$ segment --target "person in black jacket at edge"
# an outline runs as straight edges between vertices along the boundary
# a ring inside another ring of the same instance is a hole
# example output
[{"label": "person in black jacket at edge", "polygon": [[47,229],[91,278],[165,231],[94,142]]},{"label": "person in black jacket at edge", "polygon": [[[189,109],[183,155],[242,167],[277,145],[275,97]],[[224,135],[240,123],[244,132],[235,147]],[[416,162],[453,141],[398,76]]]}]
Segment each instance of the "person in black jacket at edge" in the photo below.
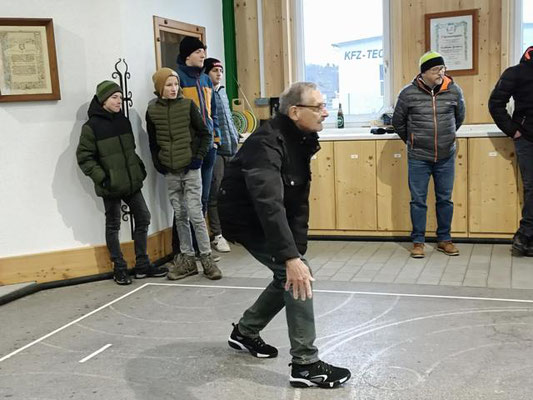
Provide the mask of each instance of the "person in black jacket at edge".
[{"label": "person in black jacket at edge", "polygon": [[335,387],[350,379],[350,370],[329,365],[318,358],[318,349],[313,345],[316,338],[311,283],[314,279],[308,264],[303,257],[306,252],[309,211],[308,200],[311,180],[310,163],[311,157],[320,149],[317,132],[322,130],[322,122],[328,116],[322,95],[315,84],[306,82],[293,83],[281,96],[279,113],[250,136],[227,167],[219,190],[218,207],[223,232],[228,240],[240,243],[260,262],[273,271],[273,279],[252,306],[246,310],[228,339],[228,343],[232,348],[249,351],[254,357],[265,358],[277,357],[278,352],[276,348],[265,343],[259,334],[274,317],[285,307],[291,348],[292,366],[289,380],[291,385],[297,387]]},{"label": "person in black jacket at edge", "polygon": [[[508,136],[513,138],[524,189],[524,198],[520,225],[513,238],[512,251],[515,256],[533,256],[533,46],[530,46],[525,52],[517,65],[507,68],[502,74],[490,96],[488,105],[491,116],[500,130]],[[512,96],[514,100],[514,111],[510,117],[505,107]]]}]

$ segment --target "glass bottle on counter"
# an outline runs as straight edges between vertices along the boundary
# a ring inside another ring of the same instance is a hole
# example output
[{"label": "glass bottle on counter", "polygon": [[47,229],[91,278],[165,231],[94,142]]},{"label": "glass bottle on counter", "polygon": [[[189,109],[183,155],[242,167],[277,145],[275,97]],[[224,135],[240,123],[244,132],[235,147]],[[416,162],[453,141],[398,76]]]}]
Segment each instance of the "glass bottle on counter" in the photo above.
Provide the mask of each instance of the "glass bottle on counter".
[{"label": "glass bottle on counter", "polygon": [[339,103],[339,107],[337,115],[337,128],[344,128],[344,117],[341,103]]}]

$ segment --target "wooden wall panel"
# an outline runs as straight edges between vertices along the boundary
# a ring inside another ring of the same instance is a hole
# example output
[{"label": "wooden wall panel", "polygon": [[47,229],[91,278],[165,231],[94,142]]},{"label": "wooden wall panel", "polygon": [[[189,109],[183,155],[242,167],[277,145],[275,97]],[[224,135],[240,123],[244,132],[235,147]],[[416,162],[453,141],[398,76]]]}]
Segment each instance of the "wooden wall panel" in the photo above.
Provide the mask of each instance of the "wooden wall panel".
[{"label": "wooden wall panel", "polygon": [[[254,99],[260,97],[260,80],[259,57],[258,39],[257,10],[257,2],[248,0],[235,0],[234,6],[235,14],[235,33],[237,60],[237,67],[238,83],[240,88],[238,95],[240,99],[244,101],[244,96],[248,99],[253,111],[258,118],[264,118],[268,117],[268,107],[265,114],[264,108],[257,108],[254,104]],[[245,109],[249,108],[245,102]]]},{"label": "wooden wall panel", "polygon": [[[402,87],[409,83],[419,71],[418,60],[425,50],[424,14],[468,9],[479,9],[478,63],[478,74],[456,77],[455,80],[464,91],[467,108],[466,123],[472,124],[493,122],[488,112],[487,101],[491,91],[506,65],[509,49],[509,21],[511,0],[395,0],[391,2],[392,64],[392,85],[395,97]],[[285,31],[284,18],[290,18],[284,8],[289,0],[263,0],[263,22],[265,61],[265,81],[267,96],[278,95],[288,81],[283,63],[284,49],[290,48],[290,44],[283,44],[291,38]],[[240,83],[250,101],[259,96],[259,60],[257,24],[257,2],[253,1],[235,0],[235,8],[238,70]],[[254,107],[255,112],[264,117],[266,107]]]},{"label": "wooden wall panel", "polygon": [[[497,0],[401,0],[401,7],[399,11],[397,3],[390,9],[393,13],[392,18],[398,18],[401,23],[394,19],[393,26],[393,32],[401,31],[401,37],[393,36],[393,68],[401,68],[401,71],[393,71],[394,80],[393,87],[396,95],[403,86],[412,80],[419,71],[418,62],[419,58],[425,51],[424,14],[452,11],[467,9],[479,9],[479,32],[478,43],[479,47],[478,68],[479,74],[455,77],[453,78],[463,90],[467,106],[466,123],[493,123],[487,108],[487,103],[490,93],[501,73],[502,1]],[[396,81],[400,78],[401,82]]]},{"label": "wooden wall panel", "polygon": [[265,97],[278,97],[284,88],[284,70],[283,47],[283,29],[282,0],[263,0],[263,31],[264,67],[265,89]]},{"label": "wooden wall panel", "polygon": [[[83,248],[66,250],[4,258],[0,258],[0,285],[35,281],[39,283],[83,277],[112,271],[112,266],[106,246],[101,245]],[[148,241],[148,252],[150,259],[154,261],[163,257],[171,252],[171,229],[169,228],[149,236]],[[124,256],[130,268],[134,267],[135,261],[133,242],[129,241],[121,244]]]}]

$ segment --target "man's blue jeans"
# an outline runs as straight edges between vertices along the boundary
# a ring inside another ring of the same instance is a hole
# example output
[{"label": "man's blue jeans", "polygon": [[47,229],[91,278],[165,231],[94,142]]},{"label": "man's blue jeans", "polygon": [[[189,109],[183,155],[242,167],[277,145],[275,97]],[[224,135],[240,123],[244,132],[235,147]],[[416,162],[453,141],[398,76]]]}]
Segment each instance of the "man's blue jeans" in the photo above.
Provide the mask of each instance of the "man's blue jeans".
[{"label": "man's blue jeans", "polygon": [[408,159],[408,179],[411,195],[410,210],[412,225],[412,229],[411,238],[414,243],[425,243],[425,238],[427,211],[427,206],[426,202],[430,177],[433,176],[435,190],[436,204],[437,230],[436,232],[438,241],[447,241],[451,240],[451,225],[453,214],[453,203],[451,199],[453,188],[455,172],[455,153],[448,158],[435,162],[413,159]]}]

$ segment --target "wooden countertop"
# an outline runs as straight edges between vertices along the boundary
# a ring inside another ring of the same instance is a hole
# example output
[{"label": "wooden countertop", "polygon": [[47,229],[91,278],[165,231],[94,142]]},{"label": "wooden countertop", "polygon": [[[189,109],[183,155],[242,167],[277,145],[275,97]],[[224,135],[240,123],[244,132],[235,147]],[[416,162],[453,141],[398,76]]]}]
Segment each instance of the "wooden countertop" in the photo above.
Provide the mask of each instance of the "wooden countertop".
[{"label": "wooden countertop", "polygon": [[[319,132],[320,141],[337,141],[370,140],[399,140],[399,136],[396,134],[373,134],[369,133],[370,129],[369,127],[359,127],[355,128],[342,128],[344,129],[329,128]],[[481,124],[477,125],[465,125],[461,126],[457,133],[457,137],[462,138],[491,137],[502,137],[507,136],[494,124]]]}]

